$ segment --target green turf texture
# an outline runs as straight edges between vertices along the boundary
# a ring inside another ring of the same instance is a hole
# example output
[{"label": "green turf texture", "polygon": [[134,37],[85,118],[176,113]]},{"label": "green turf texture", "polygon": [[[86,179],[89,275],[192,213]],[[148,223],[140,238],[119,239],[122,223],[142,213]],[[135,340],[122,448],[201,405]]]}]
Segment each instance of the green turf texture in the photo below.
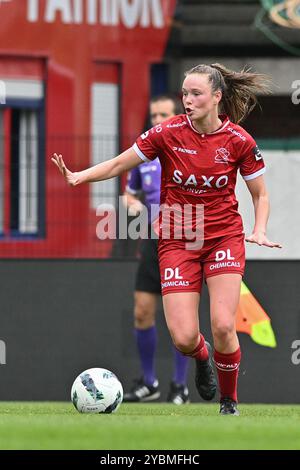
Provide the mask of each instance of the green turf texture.
[{"label": "green turf texture", "polygon": [[0,449],[76,449],[121,450],[126,449],[135,450],[139,449],[152,450],[177,450],[192,449],[196,450],[213,449],[300,449],[300,405],[239,405],[241,416],[219,416],[217,404],[193,404],[180,406],[163,404],[123,404],[115,414],[107,415],[103,414],[95,415],[79,414],[71,403],[3,402],[0,405]]}]

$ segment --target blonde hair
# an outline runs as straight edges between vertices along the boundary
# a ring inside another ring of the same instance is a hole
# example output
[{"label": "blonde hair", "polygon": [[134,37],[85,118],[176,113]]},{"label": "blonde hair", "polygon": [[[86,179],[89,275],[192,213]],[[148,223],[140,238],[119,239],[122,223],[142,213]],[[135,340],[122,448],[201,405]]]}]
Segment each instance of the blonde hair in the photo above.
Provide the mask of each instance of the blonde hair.
[{"label": "blonde hair", "polygon": [[218,63],[208,65],[200,64],[185,72],[185,77],[192,74],[207,74],[212,87],[213,92],[221,89],[222,97],[220,104],[221,110],[227,114],[232,122],[238,123],[245,119],[258,103],[256,94],[271,94],[271,81],[269,77],[263,74],[252,72],[248,69],[244,68],[242,71],[238,72],[233,71]]}]

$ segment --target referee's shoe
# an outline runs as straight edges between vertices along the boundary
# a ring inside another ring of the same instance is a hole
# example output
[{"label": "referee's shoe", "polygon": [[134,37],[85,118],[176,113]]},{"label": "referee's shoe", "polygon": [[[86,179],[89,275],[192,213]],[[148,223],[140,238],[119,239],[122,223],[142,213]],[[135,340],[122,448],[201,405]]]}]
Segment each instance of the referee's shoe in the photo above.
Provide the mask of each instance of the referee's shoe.
[{"label": "referee's shoe", "polygon": [[176,382],[172,381],[170,385],[170,388],[167,399],[167,402],[170,403],[177,405],[181,405],[190,403],[189,394],[189,392],[187,386],[182,384],[177,384]]},{"label": "referee's shoe", "polygon": [[209,343],[205,341],[209,354],[209,358],[205,361],[201,361],[196,359],[196,363],[195,384],[199,394],[203,400],[207,400],[208,401],[212,400],[215,396],[217,388],[217,384],[212,363],[211,357],[212,353],[212,349]]}]

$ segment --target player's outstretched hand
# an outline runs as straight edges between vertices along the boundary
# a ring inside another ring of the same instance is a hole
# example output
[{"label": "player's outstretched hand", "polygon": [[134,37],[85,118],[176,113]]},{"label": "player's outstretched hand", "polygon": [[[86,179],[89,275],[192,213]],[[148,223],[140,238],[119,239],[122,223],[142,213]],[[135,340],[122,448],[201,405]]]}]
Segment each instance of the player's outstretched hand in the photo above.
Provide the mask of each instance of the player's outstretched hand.
[{"label": "player's outstretched hand", "polygon": [[260,246],[266,246],[272,248],[282,248],[282,245],[278,243],[271,242],[266,236],[263,232],[257,232],[259,233],[254,233],[249,236],[245,238],[245,241],[251,243],[255,243],[259,245]]},{"label": "player's outstretched hand", "polygon": [[54,153],[51,159],[54,164],[56,165],[60,172],[62,174],[69,185],[74,186],[78,184],[79,182],[78,177],[78,173],[76,172],[71,172],[66,166],[63,159],[61,154],[57,155],[58,154]]}]

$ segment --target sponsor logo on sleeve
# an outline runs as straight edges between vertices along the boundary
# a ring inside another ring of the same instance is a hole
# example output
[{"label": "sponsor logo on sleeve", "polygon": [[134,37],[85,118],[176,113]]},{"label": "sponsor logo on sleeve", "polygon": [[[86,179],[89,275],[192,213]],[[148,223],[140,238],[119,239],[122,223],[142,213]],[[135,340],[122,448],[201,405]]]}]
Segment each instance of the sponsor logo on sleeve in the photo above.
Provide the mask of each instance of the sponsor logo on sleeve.
[{"label": "sponsor logo on sleeve", "polygon": [[149,134],[149,131],[147,131],[141,135],[141,139],[143,139],[143,140],[147,138]]},{"label": "sponsor logo on sleeve", "polygon": [[260,151],[257,145],[253,150],[253,151],[256,161],[258,161],[262,159],[262,156]]}]

